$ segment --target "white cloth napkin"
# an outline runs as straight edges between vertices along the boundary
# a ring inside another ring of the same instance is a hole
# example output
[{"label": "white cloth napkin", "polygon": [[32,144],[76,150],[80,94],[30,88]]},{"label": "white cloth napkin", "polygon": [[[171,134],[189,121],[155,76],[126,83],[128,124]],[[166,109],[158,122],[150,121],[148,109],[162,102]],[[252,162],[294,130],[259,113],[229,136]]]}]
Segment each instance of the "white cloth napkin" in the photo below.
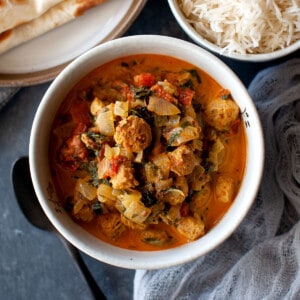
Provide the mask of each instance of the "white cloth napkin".
[{"label": "white cloth napkin", "polygon": [[0,87],[0,111],[11,99],[19,90],[19,88],[13,87]]},{"label": "white cloth napkin", "polygon": [[134,300],[152,299],[183,299],[187,300],[194,299],[285,299],[300,300],[300,149],[300,94],[300,59],[295,59],[278,66],[261,71],[255,78],[249,87],[249,91],[259,111],[264,131],[266,151],[265,169],[261,187],[254,205],[243,222],[230,238],[212,252],[196,260],[186,264],[161,270],[136,270],[134,282]]}]

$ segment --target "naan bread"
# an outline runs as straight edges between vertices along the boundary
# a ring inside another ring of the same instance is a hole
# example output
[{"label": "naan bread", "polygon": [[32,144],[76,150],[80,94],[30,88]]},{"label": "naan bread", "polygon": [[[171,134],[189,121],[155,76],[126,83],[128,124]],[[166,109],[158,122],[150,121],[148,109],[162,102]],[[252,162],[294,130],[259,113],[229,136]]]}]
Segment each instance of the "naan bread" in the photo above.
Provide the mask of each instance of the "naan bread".
[{"label": "naan bread", "polygon": [[0,0],[0,33],[13,28],[24,23],[32,20],[37,18],[47,11],[48,9],[61,2],[64,0]]},{"label": "naan bread", "polygon": [[[28,22],[13,28],[5,31],[0,34],[0,54],[10,49],[34,38],[39,36],[48,31],[64,24],[72,20],[81,15],[90,8],[101,4],[108,0],[66,0],[64,1],[57,1],[61,3],[56,4],[58,5],[53,6],[44,13],[37,18],[33,19]],[[34,2],[42,1],[38,0]],[[21,0],[18,2],[22,2]]]}]

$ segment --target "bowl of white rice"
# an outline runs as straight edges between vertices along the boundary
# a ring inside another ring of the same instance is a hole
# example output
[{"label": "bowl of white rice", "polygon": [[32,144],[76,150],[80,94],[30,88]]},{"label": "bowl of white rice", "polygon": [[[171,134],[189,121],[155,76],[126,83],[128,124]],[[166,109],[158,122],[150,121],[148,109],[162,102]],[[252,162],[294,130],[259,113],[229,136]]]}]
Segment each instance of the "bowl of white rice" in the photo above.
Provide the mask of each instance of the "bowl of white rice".
[{"label": "bowl of white rice", "polygon": [[172,13],[181,27],[192,40],[199,45],[217,54],[239,60],[243,61],[264,62],[280,58],[300,49],[300,0],[254,0],[250,1],[244,0],[168,0]]}]

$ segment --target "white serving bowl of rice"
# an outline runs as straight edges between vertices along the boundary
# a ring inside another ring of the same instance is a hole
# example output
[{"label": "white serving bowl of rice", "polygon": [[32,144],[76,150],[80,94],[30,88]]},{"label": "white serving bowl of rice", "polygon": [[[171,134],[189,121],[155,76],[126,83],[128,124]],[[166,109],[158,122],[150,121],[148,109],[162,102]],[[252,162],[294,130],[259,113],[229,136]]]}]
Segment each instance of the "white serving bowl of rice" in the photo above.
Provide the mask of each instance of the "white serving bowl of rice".
[{"label": "white serving bowl of rice", "polygon": [[256,0],[252,1],[222,0],[168,0],[172,13],[181,27],[194,42],[207,49],[217,54],[241,61],[258,62],[264,62],[280,58],[290,54],[300,48],[300,5],[299,1],[291,0]]}]

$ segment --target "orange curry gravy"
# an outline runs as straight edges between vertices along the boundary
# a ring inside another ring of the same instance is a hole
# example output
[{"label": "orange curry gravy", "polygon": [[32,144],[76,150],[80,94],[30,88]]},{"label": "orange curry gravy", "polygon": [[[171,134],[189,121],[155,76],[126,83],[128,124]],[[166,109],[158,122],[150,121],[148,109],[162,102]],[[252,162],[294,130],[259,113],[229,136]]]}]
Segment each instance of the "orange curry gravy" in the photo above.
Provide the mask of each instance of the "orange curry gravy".
[{"label": "orange curry gravy", "polygon": [[[231,97],[230,92],[222,87],[203,71],[190,64],[167,56],[147,54],[130,56],[115,60],[97,68],[77,83],[69,93],[58,111],[51,131],[49,160],[54,184],[60,199],[75,221],[92,234],[104,241],[119,247],[138,250],[158,250],[175,247],[199,238],[213,227],[224,215],[234,200],[243,177],[246,157],[246,142],[245,131],[240,112]],[[102,122],[107,117],[104,113],[112,111],[113,133],[109,132]],[[134,210],[126,197],[132,193],[141,197],[133,198],[135,206]],[[86,181],[82,186],[77,183],[80,178]],[[116,106],[122,107],[121,112],[116,112]],[[163,102],[168,105],[157,104],[157,100]],[[99,185],[104,188],[105,193],[100,191]],[[135,145],[139,146],[139,150],[134,150]],[[107,195],[107,189],[113,192]],[[99,113],[104,115],[99,118]]]}]

